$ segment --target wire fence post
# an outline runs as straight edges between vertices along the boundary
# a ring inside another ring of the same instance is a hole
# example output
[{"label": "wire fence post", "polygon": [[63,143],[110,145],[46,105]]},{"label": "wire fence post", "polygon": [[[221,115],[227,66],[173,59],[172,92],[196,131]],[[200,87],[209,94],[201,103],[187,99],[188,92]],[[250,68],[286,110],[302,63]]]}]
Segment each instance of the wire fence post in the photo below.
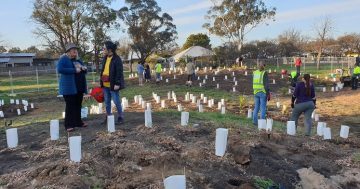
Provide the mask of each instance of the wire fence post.
[{"label": "wire fence post", "polygon": [[36,74],[37,84],[38,92],[40,92],[39,83],[39,79],[38,70],[36,67]]},{"label": "wire fence post", "polygon": [[14,95],[13,83],[13,79],[12,75],[11,70],[9,70],[9,74],[10,84],[11,92],[10,96],[14,96],[15,94]]}]

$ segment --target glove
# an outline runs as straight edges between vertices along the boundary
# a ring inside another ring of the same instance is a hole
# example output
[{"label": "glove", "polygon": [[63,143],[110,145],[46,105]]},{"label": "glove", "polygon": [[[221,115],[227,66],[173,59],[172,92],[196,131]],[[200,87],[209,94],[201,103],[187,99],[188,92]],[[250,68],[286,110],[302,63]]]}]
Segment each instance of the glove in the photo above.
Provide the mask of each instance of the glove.
[{"label": "glove", "polygon": [[120,86],[118,85],[114,85],[114,89],[115,91],[120,89]]},{"label": "glove", "polygon": [[271,93],[267,94],[267,101],[270,101],[271,99]]},{"label": "glove", "polygon": [[294,106],[294,103],[291,103],[291,107],[293,110]]}]

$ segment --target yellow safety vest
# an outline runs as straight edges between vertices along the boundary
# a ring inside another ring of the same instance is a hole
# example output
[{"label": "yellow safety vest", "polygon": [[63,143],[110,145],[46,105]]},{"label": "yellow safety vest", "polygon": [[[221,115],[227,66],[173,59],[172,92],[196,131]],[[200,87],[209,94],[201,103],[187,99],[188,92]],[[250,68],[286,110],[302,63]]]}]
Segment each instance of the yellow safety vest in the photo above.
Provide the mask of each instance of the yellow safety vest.
[{"label": "yellow safety vest", "polygon": [[156,73],[161,73],[162,69],[162,65],[159,63],[158,63],[155,65]]},{"label": "yellow safety vest", "polygon": [[353,74],[356,75],[360,74],[360,66],[356,66],[354,69]]},{"label": "yellow safety vest", "polygon": [[297,74],[298,73],[294,71],[292,72],[291,73],[291,78],[295,78],[295,77]]},{"label": "yellow safety vest", "polygon": [[253,86],[254,94],[256,94],[260,92],[262,92],[266,93],[265,87],[263,82],[264,76],[265,71],[256,70],[253,75]]}]

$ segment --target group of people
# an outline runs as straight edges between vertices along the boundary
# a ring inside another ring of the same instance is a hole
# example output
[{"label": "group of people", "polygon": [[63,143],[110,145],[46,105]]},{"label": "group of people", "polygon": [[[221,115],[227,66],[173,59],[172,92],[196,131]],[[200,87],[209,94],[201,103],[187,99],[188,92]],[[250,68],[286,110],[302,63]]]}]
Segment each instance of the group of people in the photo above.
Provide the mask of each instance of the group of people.
[{"label": "group of people", "polygon": [[151,72],[149,64],[145,62],[146,63],[143,63],[139,62],[137,66],[137,70],[139,81],[139,85],[141,86],[143,85],[143,81],[145,78],[145,82],[149,82],[151,79]]},{"label": "group of people", "polygon": [[[139,82],[140,87],[141,86],[143,86],[143,81],[145,78],[145,82],[150,82],[151,78],[151,72],[150,65],[147,63],[139,62],[137,66],[137,70]],[[161,79],[162,65],[160,61],[157,61],[156,65],[155,63],[156,83],[159,83]]]},{"label": "group of people", "polygon": [[[87,92],[87,84],[86,80],[87,68],[78,56],[78,47],[71,43],[66,46],[65,53],[61,56],[57,65],[57,70],[61,75],[59,82],[59,92],[63,97],[66,103],[65,112],[65,129],[69,132],[73,131],[77,127],[88,127],[81,119],[81,112],[83,97]],[[123,70],[123,64],[121,59],[116,53],[117,45],[110,41],[105,41],[103,49],[103,53],[104,57],[102,61],[102,66],[100,76],[100,85],[103,91],[106,111],[107,115],[111,115],[111,100],[113,100],[117,110],[117,124],[123,124],[124,118],[120,97],[120,90],[125,88],[125,84]],[[315,88],[312,82],[309,74],[304,74],[301,81],[297,83],[297,80],[300,75],[301,59],[299,58],[295,60],[296,72],[291,73],[292,83],[294,90],[291,100],[292,114],[290,120],[295,122],[298,127],[298,119],[303,112],[305,116],[305,121],[306,135],[310,135],[312,126],[311,114],[316,107],[316,101]],[[267,103],[271,97],[268,74],[265,70],[265,64],[260,62],[257,69],[253,74],[253,81],[254,101],[255,107],[253,113],[253,124],[258,125],[258,114],[260,111],[260,119],[266,119]],[[143,78],[148,82],[151,78],[151,72],[149,64],[145,63],[139,63],[137,67],[139,78],[139,85],[143,85]],[[186,64],[187,78],[186,85],[191,86],[195,75],[195,65],[190,58]],[[357,83],[360,76],[360,59],[357,59],[353,75],[353,89],[357,87]],[[158,61],[155,67],[156,79],[157,83],[161,80],[162,63]],[[107,116],[106,116],[103,123],[106,123]]]},{"label": "group of people", "polygon": [[[87,93],[87,87],[86,78],[87,68],[79,58],[78,55],[78,47],[74,44],[71,43],[66,45],[65,52],[60,58],[57,65],[57,70],[61,75],[59,82],[59,94],[63,96],[66,105],[65,110],[65,121],[64,125],[66,130],[70,132],[74,131],[76,127],[87,127],[87,124],[81,120],[81,112],[83,97],[83,95]],[[110,41],[105,41],[103,49],[103,53],[104,57],[102,61],[102,66],[100,76],[100,82],[99,84],[103,90],[106,113],[111,116],[111,101],[112,99],[117,109],[117,124],[122,124],[124,121],[119,91],[125,88],[123,69],[123,64],[121,58],[116,53],[117,45]],[[103,123],[107,123],[107,116],[104,119]]]},{"label": "group of people", "polygon": [[[289,121],[295,121],[295,125],[298,126],[298,119],[303,112],[305,116],[305,133],[308,137],[311,133],[312,123],[311,117],[312,113],[316,107],[316,102],[315,89],[314,85],[311,81],[310,74],[304,74],[301,82],[297,82],[297,80],[300,75],[301,59],[296,59],[296,71],[291,74],[292,81],[291,86],[295,87],[292,97],[291,102],[291,106],[293,110]],[[260,110],[260,119],[266,119],[267,103],[271,97],[269,86],[268,75],[265,69],[265,64],[262,62],[260,62],[256,71],[254,71],[253,76],[254,103],[255,106],[253,114],[253,124],[257,126],[258,124],[258,115]]]}]

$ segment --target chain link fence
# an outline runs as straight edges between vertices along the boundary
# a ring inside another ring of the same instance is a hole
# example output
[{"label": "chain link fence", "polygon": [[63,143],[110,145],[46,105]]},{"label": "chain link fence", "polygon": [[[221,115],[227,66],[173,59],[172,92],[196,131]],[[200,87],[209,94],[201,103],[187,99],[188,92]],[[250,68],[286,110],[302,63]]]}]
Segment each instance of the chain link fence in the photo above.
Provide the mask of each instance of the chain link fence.
[{"label": "chain link fence", "polygon": [[[45,67],[20,67],[18,68],[10,68],[12,69],[1,68],[0,73],[0,95],[12,95],[36,92],[49,91],[58,91],[58,81],[60,76],[54,67],[49,69]],[[316,66],[316,58],[302,58],[302,72],[310,72],[314,74],[319,73],[334,73],[338,69],[349,70],[349,75],[355,63],[355,57],[322,57],[320,61],[320,69],[318,70]],[[274,69],[292,69],[294,66],[294,57],[284,57],[282,58],[252,59],[243,59],[243,66],[247,66],[248,68],[252,68],[256,66],[258,62],[263,61],[267,67]],[[203,61],[205,62],[196,61],[196,66],[202,68],[211,66],[215,67],[222,66],[230,67],[236,64],[236,60],[228,60],[224,61]],[[94,72],[89,72],[87,75],[88,84],[99,81],[99,76]],[[129,71],[128,67],[124,66],[125,71]],[[136,73],[136,68],[132,70]],[[165,64],[164,67],[168,67]]]}]

